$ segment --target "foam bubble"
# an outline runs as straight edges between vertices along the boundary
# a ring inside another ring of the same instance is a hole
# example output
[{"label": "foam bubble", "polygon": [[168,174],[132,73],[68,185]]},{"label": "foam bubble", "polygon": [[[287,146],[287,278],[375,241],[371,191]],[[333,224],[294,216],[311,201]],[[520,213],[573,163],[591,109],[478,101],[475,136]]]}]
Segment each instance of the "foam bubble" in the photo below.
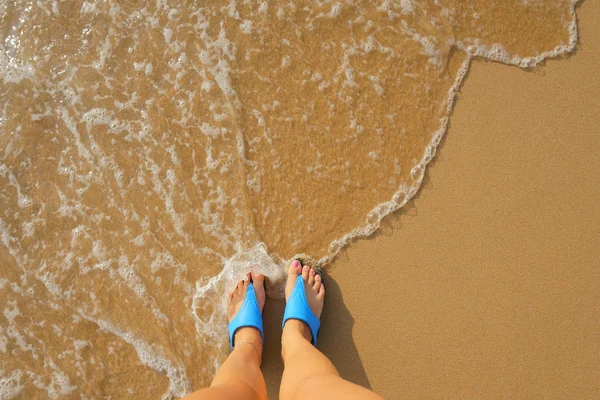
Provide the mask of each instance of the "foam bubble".
[{"label": "foam bubble", "polygon": [[241,31],[247,35],[250,35],[252,32],[252,21],[250,20],[244,20],[240,25],[240,27]]},{"label": "foam bubble", "polygon": [[90,346],[90,344],[88,341],[84,340],[75,339],[74,341],[73,339],[73,347],[74,347],[76,351],[80,351],[87,346]]},{"label": "foam bubble", "polygon": [[83,14],[96,12],[96,3],[92,2],[84,1],[81,7],[81,8],[80,12]]},{"label": "foam bubble", "polygon": [[411,177],[413,180],[418,182],[422,180],[424,172],[424,166],[420,164],[419,164],[412,168],[411,173]]},{"label": "foam bubble", "polygon": [[403,191],[399,191],[394,194],[393,199],[394,203],[398,206],[403,206],[407,201],[407,194]]},{"label": "foam bubble", "polygon": [[372,211],[368,213],[367,218],[367,223],[371,224],[375,224],[378,223],[381,217],[379,213],[375,211]]},{"label": "foam bubble", "polygon": [[9,301],[8,303],[11,307],[12,308],[6,307],[4,310],[3,314],[8,321],[12,324],[15,317],[21,314],[18,307],[16,301]]},{"label": "foam bubble", "polygon": [[331,242],[328,248],[329,253],[332,255],[334,255],[338,253],[338,252],[342,247],[342,243],[339,243],[341,242],[336,240]]},{"label": "foam bubble", "polygon": [[169,386],[167,395],[178,397],[182,397],[191,391],[191,384],[187,376],[183,367],[176,364],[174,366],[172,361],[165,357],[161,346],[151,345],[141,339],[136,337],[130,332],[120,330],[108,322],[85,315],[80,309],[80,313],[85,319],[95,323],[103,330],[119,337],[132,346],[135,350],[139,358],[141,363],[150,367],[159,372],[165,373],[169,379]]},{"label": "foam bubble", "polygon": [[337,3],[333,4],[330,10],[329,16],[332,18],[338,17],[341,13],[343,8],[343,4],[336,2]]},{"label": "foam bubble", "polygon": [[3,372],[0,378],[0,400],[6,400],[11,399],[15,397],[21,392],[24,387],[21,383],[22,371],[17,369],[12,371],[9,373]]}]

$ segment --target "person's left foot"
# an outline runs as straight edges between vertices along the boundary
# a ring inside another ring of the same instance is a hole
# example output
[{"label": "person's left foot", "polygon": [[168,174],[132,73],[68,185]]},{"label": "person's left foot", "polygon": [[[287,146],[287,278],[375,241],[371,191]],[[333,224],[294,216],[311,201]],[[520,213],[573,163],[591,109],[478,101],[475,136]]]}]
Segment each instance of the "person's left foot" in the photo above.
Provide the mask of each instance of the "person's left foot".
[{"label": "person's left foot", "polygon": [[[229,297],[228,319],[230,323],[240,310],[245,298],[248,285],[252,284],[254,288],[255,293],[260,310],[262,312],[266,298],[264,286],[264,275],[252,272],[247,274],[245,279],[239,282],[234,290]],[[234,336],[234,344],[245,342],[249,342],[254,346],[258,353],[259,359],[262,359],[262,338],[258,329],[251,327],[244,327],[237,330]]]},{"label": "person's left foot", "polygon": [[[295,287],[298,277],[301,276],[304,282],[304,286],[306,299],[311,310],[316,317],[320,318],[324,305],[325,289],[320,275],[316,273],[316,270],[307,265],[303,266],[297,260],[293,260],[289,268],[285,292],[286,301],[288,301]],[[310,341],[312,336],[309,326],[305,322],[295,319],[291,319],[285,322],[286,328],[289,324],[290,329],[297,329],[306,339]]]}]

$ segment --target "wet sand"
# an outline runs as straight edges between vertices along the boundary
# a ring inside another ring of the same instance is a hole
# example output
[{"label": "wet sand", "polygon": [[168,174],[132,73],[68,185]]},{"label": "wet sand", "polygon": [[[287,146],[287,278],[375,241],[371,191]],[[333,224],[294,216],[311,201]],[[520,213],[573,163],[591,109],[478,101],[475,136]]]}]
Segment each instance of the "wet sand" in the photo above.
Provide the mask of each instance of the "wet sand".
[{"label": "wet sand", "polygon": [[[387,218],[377,235],[353,242],[330,267],[327,282],[328,294],[319,346],[332,359],[343,377],[373,389],[388,399],[419,398],[600,398],[600,212],[596,204],[600,198],[600,31],[600,3],[588,1],[578,7],[580,42],[575,53],[530,71],[491,62],[474,61],[459,95],[446,137],[428,171],[419,194],[404,209]],[[276,398],[282,368],[277,345],[266,349],[264,368],[271,400]],[[276,344],[283,304],[269,301],[266,307],[267,340]]]}]

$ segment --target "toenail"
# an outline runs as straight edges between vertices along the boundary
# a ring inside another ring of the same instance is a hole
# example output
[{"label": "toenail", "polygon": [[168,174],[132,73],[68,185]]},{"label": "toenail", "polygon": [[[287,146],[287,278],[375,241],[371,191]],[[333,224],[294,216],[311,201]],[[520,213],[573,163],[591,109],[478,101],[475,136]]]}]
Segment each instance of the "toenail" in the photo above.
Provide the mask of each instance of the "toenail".
[{"label": "toenail", "polygon": [[310,271],[310,275],[314,276],[315,275],[315,271],[311,269]]},{"label": "toenail", "polygon": [[294,260],[292,263],[292,267],[298,268],[297,267],[299,266],[299,262],[298,260]]}]

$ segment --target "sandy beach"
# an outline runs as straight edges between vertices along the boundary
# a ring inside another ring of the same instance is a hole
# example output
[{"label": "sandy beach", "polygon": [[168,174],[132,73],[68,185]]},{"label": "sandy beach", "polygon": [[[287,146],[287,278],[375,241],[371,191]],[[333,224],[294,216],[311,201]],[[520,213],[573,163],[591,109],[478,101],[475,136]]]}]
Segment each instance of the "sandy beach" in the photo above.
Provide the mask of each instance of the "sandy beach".
[{"label": "sandy beach", "polygon": [[[580,36],[577,42],[574,0],[490,1],[268,2],[137,2],[112,0],[74,4],[49,1],[9,1],[0,6],[0,310],[0,398],[84,398],[174,399],[208,386],[219,369],[231,384],[260,377],[250,348],[231,353],[226,334],[228,293],[250,269],[268,277],[267,294],[279,299],[287,261],[303,253],[325,266],[326,298],[318,346],[346,378],[391,399],[419,398],[600,399],[600,161],[600,3],[587,0],[577,6]],[[277,399],[283,367],[279,348],[284,301],[268,300],[264,312],[266,328],[263,370],[271,399]],[[290,374],[304,381],[295,369],[319,372],[305,343]],[[247,376],[233,378],[222,364],[232,353]],[[257,335],[247,341],[260,353]]]},{"label": "sandy beach", "polygon": [[[328,270],[326,303],[319,346],[333,361],[343,377],[370,388],[389,399],[420,398],[529,398],[600,399],[600,212],[596,204],[600,198],[600,68],[600,3],[587,1],[578,7],[580,42],[574,53],[530,71],[491,62],[475,61],[460,92],[445,139],[428,171],[419,194],[402,210],[387,218],[381,230],[369,239],[355,241],[347,247]],[[282,367],[277,346],[267,347],[263,366],[271,399],[276,399]],[[267,341],[276,343],[283,306],[281,302],[266,303]]]}]

